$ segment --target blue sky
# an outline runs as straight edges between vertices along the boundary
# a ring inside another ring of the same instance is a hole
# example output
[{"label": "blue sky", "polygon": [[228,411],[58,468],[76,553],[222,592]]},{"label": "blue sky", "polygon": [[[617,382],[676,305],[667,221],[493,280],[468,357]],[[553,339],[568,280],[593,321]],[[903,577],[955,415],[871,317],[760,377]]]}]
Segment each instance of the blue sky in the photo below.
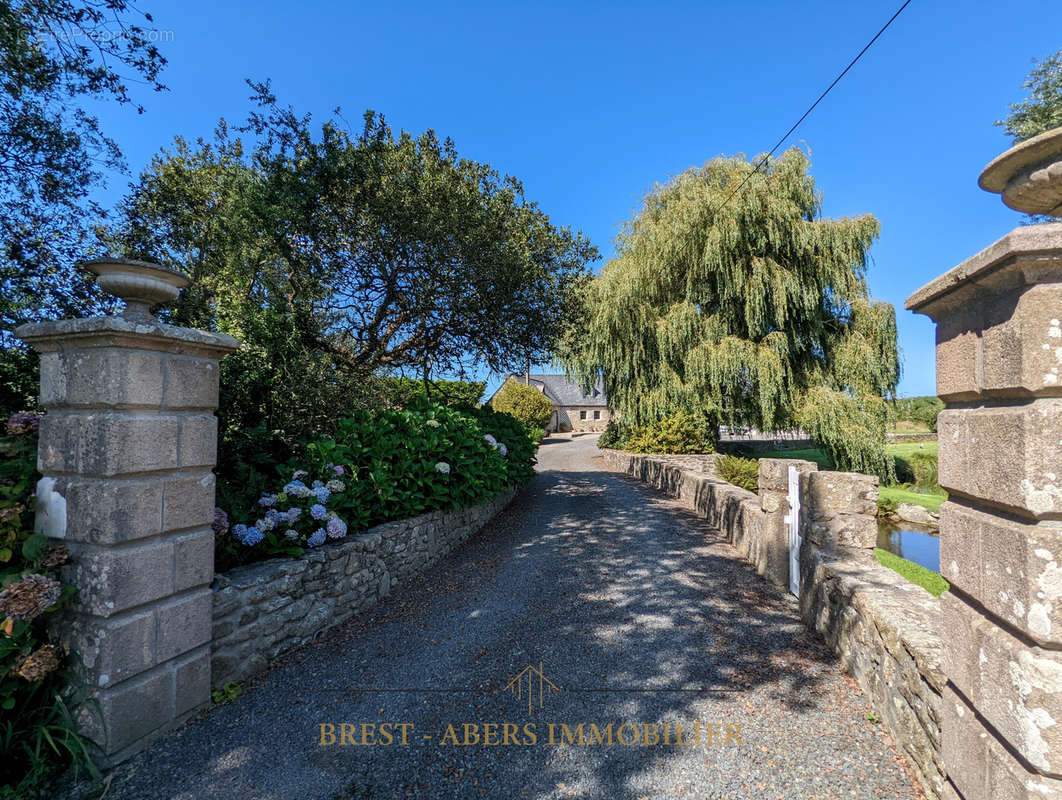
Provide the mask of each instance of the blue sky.
[{"label": "blue sky", "polygon": [[[770,148],[898,7],[902,0],[826,2],[579,3],[577,8],[553,4],[444,3],[232,2],[142,0],[164,37],[166,93],[137,95],[148,113],[106,107],[100,115],[136,173],[176,135],[209,137],[219,117],[242,122],[250,106],[244,78],[271,78],[279,99],[322,119],[338,105],[355,127],[366,107],[384,113],[394,127],[417,132],[430,128],[454,140],[460,153],[517,176],[554,222],[583,230],[607,257],[619,225],[633,214],[649,187],[716,155],[743,152],[751,156]],[[904,300],[915,289],[986,246],[1020,222],[1020,217],[975,185],[980,169],[1010,142],[992,123],[1024,95],[1020,85],[1035,58],[1062,49],[1062,3],[915,0],[789,141],[808,146],[827,217],[873,212],[883,224],[869,276],[872,294],[897,306],[904,370],[901,395],[934,394],[933,329],[929,321],[902,310]],[[121,197],[129,178],[115,175],[102,195],[110,203]]]}]

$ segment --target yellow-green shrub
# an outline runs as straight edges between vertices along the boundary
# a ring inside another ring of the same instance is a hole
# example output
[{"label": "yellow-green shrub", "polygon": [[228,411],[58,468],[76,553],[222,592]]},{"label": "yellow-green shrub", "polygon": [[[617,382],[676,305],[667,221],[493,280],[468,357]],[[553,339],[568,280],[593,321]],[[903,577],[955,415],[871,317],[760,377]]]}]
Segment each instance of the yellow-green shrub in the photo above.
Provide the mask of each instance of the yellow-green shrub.
[{"label": "yellow-green shrub", "polygon": [[683,411],[678,411],[650,425],[633,429],[622,446],[626,451],[638,453],[675,454],[698,454],[715,452],[716,433],[715,428]]},{"label": "yellow-green shrub", "polygon": [[509,414],[534,429],[543,429],[548,426],[553,410],[550,402],[540,390],[526,384],[511,379],[506,381],[491,400],[489,405],[496,411]]},{"label": "yellow-green shrub", "polygon": [[728,482],[753,492],[758,492],[758,459],[746,458],[735,455],[727,455],[716,461],[716,469],[719,476]]}]

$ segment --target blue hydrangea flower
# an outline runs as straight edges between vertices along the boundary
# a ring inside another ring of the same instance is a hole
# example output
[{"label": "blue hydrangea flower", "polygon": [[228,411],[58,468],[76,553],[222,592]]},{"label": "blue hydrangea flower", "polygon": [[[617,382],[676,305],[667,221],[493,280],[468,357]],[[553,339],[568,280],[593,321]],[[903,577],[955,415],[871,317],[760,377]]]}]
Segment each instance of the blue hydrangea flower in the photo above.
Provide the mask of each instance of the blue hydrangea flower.
[{"label": "blue hydrangea flower", "polygon": [[347,533],[347,526],[345,522],[338,517],[331,517],[326,524],[326,530],[328,537],[335,539],[343,538]]},{"label": "blue hydrangea flower", "polygon": [[308,472],[304,470],[296,470],[293,474],[293,480],[299,481],[303,478],[308,477]]},{"label": "blue hydrangea flower", "polygon": [[256,527],[250,527],[240,524],[233,527],[232,531],[235,538],[246,546],[254,546],[260,542],[265,538],[264,534]]},{"label": "blue hydrangea flower", "polygon": [[343,466],[339,465],[332,466],[332,468],[335,475],[340,476],[345,475],[345,470]]},{"label": "blue hydrangea flower", "polygon": [[298,520],[302,512],[302,509],[298,507],[291,507],[284,515],[284,519],[288,524],[292,524]]},{"label": "blue hydrangea flower", "polygon": [[292,529],[287,529],[284,534],[286,538],[294,540],[298,538],[299,536],[298,532]]},{"label": "blue hydrangea flower", "polygon": [[322,488],[326,484],[319,480],[315,480],[312,485],[312,489],[315,490]]},{"label": "blue hydrangea flower", "polygon": [[319,529],[307,539],[307,545],[310,547],[315,547],[323,544],[326,540],[326,531],[323,529]]},{"label": "blue hydrangea flower", "polygon": [[259,530],[264,531],[268,531],[272,530],[276,527],[274,521],[267,518],[263,518],[256,521],[255,525]]},{"label": "blue hydrangea flower", "polygon": [[330,491],[326,487],[323,486],[313,489],[312,494],[315,496],[319,503],[326,503],[331,495]]},{"label": "blue hydrangea flower", "polygon": [[263,494],[258,502],[260,506],[267,508],[273,507],[277,503],[277,498],[275,494]]},{"label": "blue hydrangea flower", "polygon": [[283,492],[290,496],[301,498],[308,496],[310,492],[307,486],[302,481],[294,480],[284,486]]},{"label": "blue hydrangea flower", "polygon": [[327,516],[327,509],[322,504],[314,504],[310,509],[311,516],[316,520],[324,520]]}]

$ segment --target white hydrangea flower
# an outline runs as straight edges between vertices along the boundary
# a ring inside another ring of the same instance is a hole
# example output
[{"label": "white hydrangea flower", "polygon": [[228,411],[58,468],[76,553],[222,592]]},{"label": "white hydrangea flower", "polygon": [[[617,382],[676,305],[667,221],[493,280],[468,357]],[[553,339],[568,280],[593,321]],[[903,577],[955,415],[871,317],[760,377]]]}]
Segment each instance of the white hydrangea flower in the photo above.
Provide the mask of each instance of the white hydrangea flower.
[{"label": "white hydrangea flower", "polygon": [[331,493],[339,493],[345,491],[345,486],[344,482],[337,479],[334,479],[327,482],[325,486]]},{"label": "white hydrangea flower", "polygon": [[503,457],[507,457],[507,446],[503,443],[498,443],[497,448],[499,452]]},{"label": "white hydrangea flower", "polygon": [[425,424],[430,427],[436,428],[440,427],[440,422],[434,419],[428,419]]},{"label": "white hydrangea flower", "polygon": [[439,462],[435,463],[435,470],[443,474],[448,474],[451,472],[451,468],[449,464],[445,462]]},{"label": "white hydrangea flower", "polygon": [[497,440],[490,434],[485,434],[484,438],[490,445],[495,446],[497,445]]}]

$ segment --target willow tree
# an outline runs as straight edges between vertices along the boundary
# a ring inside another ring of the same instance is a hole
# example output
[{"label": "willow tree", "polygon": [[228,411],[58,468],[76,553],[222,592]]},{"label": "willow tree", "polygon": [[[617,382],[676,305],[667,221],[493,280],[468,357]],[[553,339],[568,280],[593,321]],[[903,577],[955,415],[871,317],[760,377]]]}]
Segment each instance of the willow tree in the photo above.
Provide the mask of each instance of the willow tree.
[{"label": "willow tree", "polygon": [[585,289],[558,357],[587,387],[600,374],[611,405],[628,421],[642,425],[681,409],[712,421],[773,431],[801,427],[827,450],[839,467],[890,477],[893,468],[885,453],[886,397],[894,392],[899,370],[893,306],[869,299],[866,276],[869,249],[880,228],[874,216],[822,219],[821,202],[804,153],[793,148],[756,171],[744,157],[714,159],[654,188],[617,238],[617,255]]}]

